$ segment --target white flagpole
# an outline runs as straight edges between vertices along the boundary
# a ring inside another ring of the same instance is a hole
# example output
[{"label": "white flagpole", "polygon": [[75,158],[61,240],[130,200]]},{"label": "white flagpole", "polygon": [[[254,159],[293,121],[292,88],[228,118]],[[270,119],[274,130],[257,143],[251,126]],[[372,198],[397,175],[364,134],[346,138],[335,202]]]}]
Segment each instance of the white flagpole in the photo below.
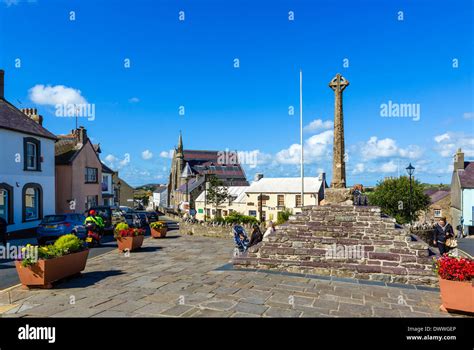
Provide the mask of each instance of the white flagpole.
[{"label": "white flagpole", "polygon": [[304,159],[303,138],[303,106],[302,85],[302,71],[300,68],[300,133],[301,155],[301,205],[304,206]]}]

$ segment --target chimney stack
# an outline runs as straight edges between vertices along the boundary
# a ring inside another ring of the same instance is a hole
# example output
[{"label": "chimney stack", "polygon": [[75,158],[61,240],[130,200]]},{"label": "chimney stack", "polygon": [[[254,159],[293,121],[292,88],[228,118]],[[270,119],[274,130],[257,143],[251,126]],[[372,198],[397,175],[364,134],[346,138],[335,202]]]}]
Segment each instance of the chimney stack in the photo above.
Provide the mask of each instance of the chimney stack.
[{"label": "chimney stack", "polygon": [[264,174],[260,173],[256,173],[254,177],[254,181],[257,182],[263,178],[264,176]]},{"label": "chimney stack", "polygon": [[83,145],[84,145],[88,138],[86,129],[82,126],[78,127],[80,128],[74,130],[74,134],[76,138],[77,143]]},{"label": "chimney stack", "polygon": [[38,113],[36,108],[22,108],[21,111],[31,119],[40,125],[42,125],[43,121],[43,117],[40,115]]},{"label": "chimney stack", "polygon": [[0,99],[4,99],[4,70],[0,70]]},{"label": "chimney stack", "polygon": [[461,149],[462,148],[459,148],[456,153],[454,157],[454,170],[464,170],[464,154]]}]

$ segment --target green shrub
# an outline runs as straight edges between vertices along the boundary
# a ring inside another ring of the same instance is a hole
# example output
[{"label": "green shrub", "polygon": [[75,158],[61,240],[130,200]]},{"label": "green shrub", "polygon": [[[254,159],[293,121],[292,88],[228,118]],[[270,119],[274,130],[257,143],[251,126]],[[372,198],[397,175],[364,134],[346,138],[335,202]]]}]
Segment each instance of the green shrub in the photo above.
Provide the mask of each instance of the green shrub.
[{"label": "green shrub", "polygon": [[279,225],[285,223],[293,213],[292,212],[290,209],[284,209],[283,211],[279,212],[278,211],[276,224]]},{"label": "green shrub", "polygon": [[55,256],[60,256],[68,254],[79,251],[83,248],[83,243],[78,237],[73,234],[67,234],[57,239],[53,245],[52,254],[57,255]]},{"label": "green shrub", "polygon": [[250,216],[246,215],[236,212],[232,212],[225,218],[225,222],[231,224],[241,224],[239,223],[246,224],[252,224],[257,223],[259,222],[257,218],[253,216]]},{"label": "green shrub", "polygon": [[22,257],[21,262],[22,266],[26,267],[35,264],[38,260],[42,260],[51,259],[69,254],[82,250],[84,247],[84,243],[77,237],[73,234],[67,234],[57,239],[54,244],[49,245],[45,246],[35,246],[28,244],[26,247],[22,248]]}]

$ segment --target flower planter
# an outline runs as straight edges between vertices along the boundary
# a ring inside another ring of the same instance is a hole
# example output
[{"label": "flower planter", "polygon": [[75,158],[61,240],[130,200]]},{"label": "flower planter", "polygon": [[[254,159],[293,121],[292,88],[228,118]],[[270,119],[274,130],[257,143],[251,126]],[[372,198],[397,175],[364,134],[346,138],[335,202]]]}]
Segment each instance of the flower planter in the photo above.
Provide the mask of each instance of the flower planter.
[{"label": "flower planter", "polygon": [[123,237],[117,238],[118,248],[120,252],[127,251],[133,251],[139,249],[142,245],[144,240],[144,236],[142,235],[138,235],[140,236],[128,237]]},{"label": "flower planter", "polygon": [[86,264],[89,252],[89,250],[85,250],[74,253],[51,259],[39,260],[33,265],[25,267],[22,266],[20,261],[16,261],[16,269],[20,280],[24,288],[32,286],[43,288],[52,288],[52,283],[65,278],[76,275],[85,269]]},{"label": "flower planter", "polygon": [[156,229],[151,228],[151,236],[154,238],[162,238],[166,237],[167,232],[167,228],[165,227],[166,228]]},{"label": "flower planter", "polygon": [[465,282],[441,279],[440,277],[439,281],[442,303],[441,309],[448,311],[460,311],[470,313],[474,313],[474,285],[469,281]]}]

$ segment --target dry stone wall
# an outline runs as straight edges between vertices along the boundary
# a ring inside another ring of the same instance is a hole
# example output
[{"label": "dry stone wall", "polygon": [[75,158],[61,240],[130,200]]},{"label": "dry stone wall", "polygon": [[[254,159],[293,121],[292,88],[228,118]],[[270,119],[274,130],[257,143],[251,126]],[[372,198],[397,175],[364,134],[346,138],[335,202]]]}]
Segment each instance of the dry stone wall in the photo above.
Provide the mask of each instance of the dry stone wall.
[{"label": "dry stone wall", "polygon": [[301,213],[291,217],[287,223],[279,228],[274,236],[249,249],[248,253],[232,258],[235,268],[240,267],[262,269],[272,269],[292,272],[364,279],[384,282],[436,286],[437,279],[433,270],[433,259],[429,255],[428,245],[423,242],[412,241],[410,234],[407,230],[396,226],[394,219],[383,216],[379,207],[366,207],[347,205],[328,205],[305,208]]}]

